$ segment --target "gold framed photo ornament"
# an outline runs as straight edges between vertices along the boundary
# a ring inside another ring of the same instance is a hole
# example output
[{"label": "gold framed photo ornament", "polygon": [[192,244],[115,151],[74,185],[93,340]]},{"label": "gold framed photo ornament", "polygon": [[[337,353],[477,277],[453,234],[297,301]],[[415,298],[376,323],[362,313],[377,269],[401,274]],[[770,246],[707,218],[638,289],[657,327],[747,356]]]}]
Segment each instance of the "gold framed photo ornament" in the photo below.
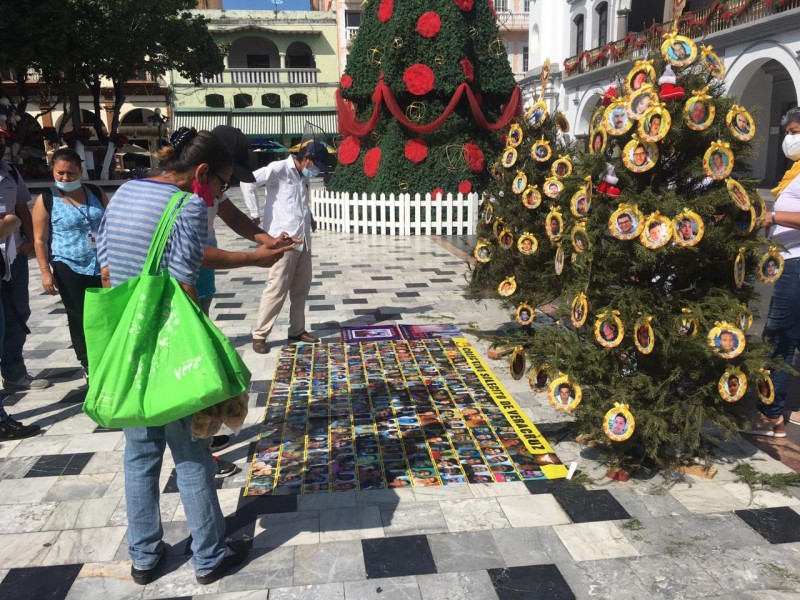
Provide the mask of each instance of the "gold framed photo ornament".
[{"label": "gold framed photo ornament", "polygon": [[558,410],[565,411],[572,411],[579,405],[582,399],[582,391],[581,386],[570,381],[568,375],[561,374],[551,381],[548,386],[548,398],[552,406]]},{"label": "gold framed photo ornament", "polygon": [[668,33],[663,36],[664,40],[661,47],[661,55],[674,67],[684,67],[693,63],[698,57],[698,49],[693,40],[687,37],[673,33]]},{"label": "gold framed photo ornament", "polygon": [[576,328],[582,327],[586,322],[588,315],[588,301],[586,295],[582,292],[574,298],[571,307],[571,323]]},{"label": "gold framed photo ornament", "polygon": [[515,293],[517,288],[516,278],[512,276],[503,280],[498,286],[498,294],[502,297],[509,297]]},{"label": "gold framed photo ornament", "polygon": [[732,178],[728,178],[726,181],[726,186],[729,196],[734,204],[741,210],[748,210],[751,208],[751,204],[749,196],[742,184]]},{"label": "gold framed photo ornament", "polygon": [[744,333],[739,327],[727,322],[718,322],[709,332],[707,339],[710,347],[722,358],[729,359],[739,356],[744,350],[746,346],[746,341]]},{"label": "gold framed photo ornament", "polygon": [[710,97],[707,92],[709,88],[704,88],[703,90],[695,92],[685,103],[683,111],[685,124],[691,129],[697,131],[702,131],[708,129],[714,121],[716,109]]},{"label": "gold framed photo ornament", "polygon": [[634,325],[634,344],[636,348],[641,354],[648,355],[653,351],[655,344],[655,338],[653,329],[651,325],[652,317],[648,316],[642,316]]},{"label": "gold framed photo ornament", "polygon": [[659,102],[657,93],[652,85],[647,84],[642,86],[639,90],[630,93],[626,103],[626,109],[630,118],[636,121],[642,119],[647,111],[653,106]]},{"label": "gold framed photo ornament", "polygon": [[546,196],[552,199],[556,199],[560,194],[564,187],[563,183],[556,178],[552,177],[547,179],[546,179],[543,185],[544,192]]},{"label": "gold framed photo ornament", "polygon": [[638,129],[639,137],[643,140],[651,143],[655,143],[661,141],[666,136],[670,129],[672,123],[669,111],[661,104],[650,107],[638,122]]},{"label": "gold framed photo ornament", "polygon": [[504,151],[502,157],[501,162],[502,166],[508,169],[512,168],[517,162],[518,154],[516,148],[507,146]]},{"label": "gold framed photo ornament", "polygon": [[737,367],[730,367],[722,375],[718,383],[718,391],[721,398],[726,402],[732,403],[741,399],[747,390],[748,380],[746,375],[742,370]]},{"label": "gold framed photo ornament", "polygon": [[523,130],[519,124],[515,123],[511,125],[509,130],[507,144],[512,147],[516,148],[521,144],[524,138]]},{"label": "gold framed photo ornament", "polygon": [[501,248],[505,249],[509,249],[513,247],[514,243],[514,235],[510,229],[503,229],[498,237],[498,244]]},{"label": "gold framed photo ornament", "polygon": [[542,197],[536,185],[529,185],[522,194],[522,204],[527,208],[532,210],[537,208],[541,205]]},{"label": "gold framed photo ornament", "polygon": [[604,127],[607,133],[613,135],[623,135],[629,131],[635,121],[631,118],[626,108],[626,103],[624,99],[618,99],[613,101],[606,109],[604,113]]},{"label": "gold framed photo ornament", "polygon": [[565,263],[565,254],[562,245],[558,244],[555,255],[554,264],[554,270],[557,276],[560,276],[563,272],[564,267]]},{"label": "gold framed photo ornament", "polygon": [[734,164],[734,157],[729,145],[724,142],[718,141],[712,143],[705,153],[703,159],[703,167],[706,174],[711,178],[718,181],[729,177],[732,171]]},{"label": "gold framed photo ornament", "polygon": [[538,249],[538,241],[532,233],[526,232],[519,237],[517,244],[517,248],[520,253],[526,256],[534,255]]},{"label": "gold framed photo ornament", "polygon": [[607,437],[613,441],[620,442],[627,440],[632,436],[635,429],[635,420],[627,405],[615,403],[615,406],[604,415],[603,422],[603,429]]},{"label": "gold framed photo ornament", "polygon": [[531,125],[535,128],[540,128],[548,116],[548,108],[544,100],[539,100],[528,109],[525,115]]},{"label": "gold framed photo ornament", "polygon": [[649,249],[657,249],[662,247],[669,243],[673,236],[673,225],[670,219],[657,211],[645,218],[644,225],[640,238],[642,245]]},{"label": "gold framed photo ornament", "polygon": [[711,76],[720,81],[724,79],[726,71],[725,65],[718,55],[713,50],[711,45],[704,45],[700,47],[700,59],[702,63],[707,69]]},{"label": "gold framed photo ornament", "polygon": [[595,338],[598,344],[605,348],[613,348],[619,346],[624,336],[625,331],[624,326],[616,311],[599,314],[594,325],[594,330]]},{"label": "gold framed photo ornament", "polygon": [[734,282],[737,289],[741,289],[745,282],[746,274],[746,251],[744,247],[741,247],[734,261]]},{"label": "gold framed photo ornament", "polygon": [[702,240],[705,230],[705,226],[700,215],[688,209],[685,209],[673,219],[673,241],[677,246],[686,247],[691,247],[696,245]]},{"label": "gold framed photo ornament", "polygon": [[637,61],[629,72],[626,78],[626,87],[629,92],[636,92],[645,85],[654,85],[656,81],[656,73],[651,59],[644,61]]},{"label": "gold framed photo ornament", "polygon": [[546,162],[550,160],[552,156],[552,150],[549,141],[542,139],[535,141],[531,149],[531,157],[538,162]]},{"label": "gold framed photo ornament", "polygon": [[644,218],[637,205],[629,205],[625,203],[621,203],[615,211],[611,215],[609,219],[608,225],[611,235],[617,239],[622,240],[631,240],[638,237],[641,233],[644,225]]},{"label": "gold framed photo ornament", "polygon": [[579,254],[583,253],[590,249],[591,245],[584,223],[578,223],[573,228],[571,232],[571,241],[574,251]]},{"label": "gold framed photo ornament", "polygon": [[534,310],[531,306],[526,303],[521,303],[516,310],[515,315],[515,319],[520,325],[525,326],[529,326],[534,322],[535,316]]},{"label": "gold framed photo ornament", "polygon": [[573,165],[568,156],[562,156],[551,164],[551,173],[553,177],[560,179],[568,177],[573,173]]},{"label": "gold framed photo ornament", "polygon": [[759,280],[764,283],[775,283],[783,273],[785,265],[784,259],[778,251],[776,247],[771,247],[769,251],[763,255],[759,262],[757,272]]},{"label": "gold framed photo ornament", "polygon": [[623,163],[627,169],[635,173],[643,173],[653,168],[658,161],[659,153],[657,145],[646,141],[639,140],[638,136],[634,135],[631,140],[627,143],[623,150],[622,157]]},{"label": "gold framed photo ornament", "polygon": [[473,251],[473,255],[477,261],[484,264],[490,262],[492,257],[492,247],[487,240],[480,240],[476,245]]},{"label": "gold framed photo ornament", "polygon": [[550,365],[544,364],[531,369],[529,377],[529,385],[533,391],[540,391],[546,389],[550,380],[548,372],[549,366]]},{"label": "gold framed photo ornament", "polygon": [[748,111],[742,106],[734,105],[726,115],[726,123],[731,134],[734,138],[740,141],[746,142],[750,141],[754,138],[756,131],[754,120]]},{"label": "gold framed photo ornament", "polygon": [[759,369],[755,379],[756,391],[759,399],[763,404],[768,405],[773,404],[775,397],[775,391],[773,382],[769,371],[765,369]]},{"label": "gold framed photo ornament", "polygon": [[523,346],[517,346],[512,353],[509,360],[509,371],[512,379],[517,380],[522,379],[526,370],[527,362]]},{"label": "gold framed photo ornament", "polygon": [[517,171],[517,172],[512,183],[512,192],[516,195],[521,195],[527,187],[528,179],[526,174],[522,171]]},{"label": "gold framed photo ornament", "polygon": [[577,218],[583,219],[587,217],[588,213],[591,208],[591,203],[590,196],[587,192],[587,188],[582,187],[573,195],[570,201],[570,213]]},{"label": "gold framed photo ornament", "polygon": [[589,148],[590,154],[599,154],[605,151],[607,140],[607,134],[605,128],[601,126],[592,130],[591,141]]}]

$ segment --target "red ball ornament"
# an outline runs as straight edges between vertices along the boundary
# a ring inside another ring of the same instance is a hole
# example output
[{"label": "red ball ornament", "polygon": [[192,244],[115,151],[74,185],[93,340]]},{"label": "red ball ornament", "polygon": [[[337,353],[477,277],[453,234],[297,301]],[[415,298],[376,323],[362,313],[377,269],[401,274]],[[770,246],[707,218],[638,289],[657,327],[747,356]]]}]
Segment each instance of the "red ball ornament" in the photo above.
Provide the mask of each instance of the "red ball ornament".
[{"label": "red ball ornament", "polygon": [[480,173],[484,170],[485,164],[485,158],[483,153],[479,147],[473,143],[469,142],[463,145],[464,154],[464,158],[467,165],[473,173]]},{"label": "red ball ornament", "polygon": [[407,68],[403,77],[404,82],[408,91],[415,95],[424,95],[430,92],[433,88],[435,77],[433,72],[428,66],[418,63]]},{"label": "red ball ornament", "polygon": [[385,23],[392,17],[393,13],[393,8],[394,0],[381,0],[378,10],[378,17],[381,22]]},{"label": "red ball ornament", "polygon": [[377,173],[380,165],[381,155],[381,151],[379,147],[375,147],[367,151],[363,162],[365,175],[370,178],[374,178]]},{"label": "red ball ornament", "polygon": [[353,82],[352,77],[348,75],[343,75],[340,79],[340,85],[341,87],[346,89],[351,87]]},{"label": "red ball ornament", "polygon": [[339,163],[347,165],[354,163],[357,159],[360,153],[361,148],[360,145],[360,141],[355,136],[347,136],[339,145],[337,152]]},{"label": "red ball ornament", "polygon": [[472,190],[472,185],[470,181],[466,180],[462,180],[458,185],[458,189],[459,193],[465,195],[469,194]]},{"label": "red ball ornament", "polygon": [[470,60],[464,57],[460,62],[464,76],[466,81],[470,83],[474,81],[474,67]]},{"label": "red ball ornament", "polygon": [[411,162],[416,164],[425,160],[428,155],[428,147],[425,141],[419,138],[414,138],[407,142],[404,149],[404,156]]},{"label": "red ball ornament", "polygon": [[416,28],[419,34],[426,38],[433,38],[438,34],[441,28],[441,20],[438,14],[432,10],[421,15],[418,20]]},{"label": "red ball ornament", "polygon": [[445,194],[443,189],[439,187],[436,187],[431,193],[432,200],[436,201],[444,199],[444,194]]},{"label": "red ball ornament", "polygon": [[473,7],[473,0],[453,0],[459,9],[465,12],[471,11]]}]

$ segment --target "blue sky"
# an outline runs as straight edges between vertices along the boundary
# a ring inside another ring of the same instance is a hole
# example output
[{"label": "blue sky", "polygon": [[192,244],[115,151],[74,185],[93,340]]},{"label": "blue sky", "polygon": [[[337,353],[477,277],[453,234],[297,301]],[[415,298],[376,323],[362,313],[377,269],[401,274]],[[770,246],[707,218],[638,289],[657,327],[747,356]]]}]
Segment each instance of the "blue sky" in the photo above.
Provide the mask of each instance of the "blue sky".
[{"label": "blue sky", "polygon": [[[267,10],[275,10],[276,7],[271,0],[223,0],[223,9],[230,10],[260,9]],[[308,10],[310,5],[309,0],[283,0],[283,2],[277,6],[278,10]]]}]

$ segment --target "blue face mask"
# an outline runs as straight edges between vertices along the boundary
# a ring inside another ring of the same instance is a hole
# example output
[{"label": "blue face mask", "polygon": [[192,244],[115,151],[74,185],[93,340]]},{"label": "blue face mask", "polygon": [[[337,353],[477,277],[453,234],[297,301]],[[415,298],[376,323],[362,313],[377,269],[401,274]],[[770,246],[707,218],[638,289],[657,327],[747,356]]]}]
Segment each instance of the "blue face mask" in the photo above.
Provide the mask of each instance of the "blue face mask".
[{"label": "blue face mask", "polygon": [[310,178],[319,175],[320,171],[316,166],[311,166],[313,167],[305,167],[302,172],[303,176]]},{"label": "blue face mask", "polygon": [[55,183],[56,187],[60,190],[67,193],[75,191],[80,188],[82,184],[80,180],[65,182],[57,181]]}]

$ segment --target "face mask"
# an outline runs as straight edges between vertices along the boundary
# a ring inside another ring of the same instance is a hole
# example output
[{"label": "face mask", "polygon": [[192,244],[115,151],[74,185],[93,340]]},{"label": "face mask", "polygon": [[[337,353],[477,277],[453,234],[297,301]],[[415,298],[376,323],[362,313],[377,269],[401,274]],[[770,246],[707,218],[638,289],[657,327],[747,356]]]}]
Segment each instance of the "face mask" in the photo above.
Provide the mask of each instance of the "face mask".
[{"label": "face mask", "polygon": [[192,183],[190,191],[194,194],[202,198],[206,204],[206,205],[210,207],[214,205],[214,199],[210,187],[207,183],[201,183],[196,180],[195,179]]},{"label": "face mask", "polygon": [[313,166],[311,167],[305,167],[302,172],[303,176],[310,178],[311,177],[316,177],[320,172],[320,171],[317,167]]},{"label": "face mask", "polygon": [[80,188],[82,184],[80,180],[66,182],[58,181],[55,182],[55,186],[60,190],[67,193],[75,191]]},{"label": "face mask", "polygon": [[785,136],[782,145],[783,152],[788,159],[795,161],[800,159],[800,134],[789,134]]}]

